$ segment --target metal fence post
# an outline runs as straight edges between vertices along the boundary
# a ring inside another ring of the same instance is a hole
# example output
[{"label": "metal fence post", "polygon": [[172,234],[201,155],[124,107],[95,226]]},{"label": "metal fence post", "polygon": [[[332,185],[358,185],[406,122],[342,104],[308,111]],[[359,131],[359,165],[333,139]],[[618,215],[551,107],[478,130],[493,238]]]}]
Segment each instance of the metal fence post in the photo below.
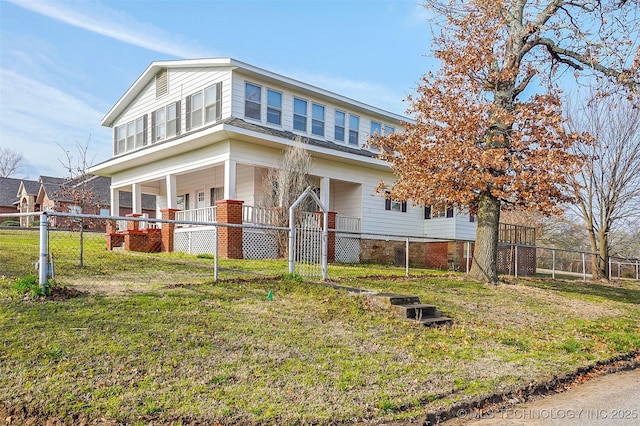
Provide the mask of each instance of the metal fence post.
[{"label": "metal fence post", "polygon": [[636,280],[638,280],[640,279],[639,274],[640,276],[640,263],[637,259],[636,262]]},{"label": "metal fence post", "polygon": [[552,279],[555,279],[555,271],[556,255],[556,251],[554,248],[552,251]]},{"label": "metal fence post", "polygon": [[405,249],[405,276],[408,277],[409,277],[409,261],[410,257],[409,250],[409,239],[407,236],[406,240]]},{"label": "metal fence post", "polygon": [[40,288],[46,292],[48,284],[48,272],[49,268],[48,261],[48,222],[47,213],[43,212],[40,216],[40,243],[39,268],[39,282]]},{"label": "metal fence post", "polygon": [[514,246],[514,268],[515,276],[517,279],[518,275],[518,246],[516,243]]},{"label": "metal fence post", "polygon": [[218,278],[218,257],[219,253],[218,248],[218,240],[219,226],[215,226],[214,249],[215,253],[214,258],[214,282],[217,282]]},{"label": "metal fence post", "polygon": [[609,274],[609,279],[611,282],[612,278],[612,266],[611,257],[608,258],[608,263],[609,267],[608,270]]},{"label": "metal fence post", "polygon": [[582,265],[583,277],[583,281],[587,282],[586,281],[586,263],[585,254],[586,253],[582,252]]},{"label": "metal fence post", "polygon": [[466,243],[467,258],[466,259],[466,272],[468,275],[470,268],[470,260],[471,244],[468,240]]},{"label": "metal fence post", "polygon": [[294,207],[290,207],[289,212],[289,249],[288,270],[290,274],[294,274],[295,246],[295,226],[294,219],[295,221],[294,214]]}]

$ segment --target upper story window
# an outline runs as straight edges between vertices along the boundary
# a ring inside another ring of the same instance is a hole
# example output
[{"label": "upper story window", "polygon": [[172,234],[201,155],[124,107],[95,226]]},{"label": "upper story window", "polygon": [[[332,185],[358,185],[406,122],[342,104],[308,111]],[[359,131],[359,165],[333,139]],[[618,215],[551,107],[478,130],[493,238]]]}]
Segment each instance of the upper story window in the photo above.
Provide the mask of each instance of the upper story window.
[{"label": "upper story window", "polygon": [[151,127],[152,131],[151,144],[180,134],[180,120],[181,102],[177,101],[170,104],[153,112],[151,117],[152,121]]},{"label": "upper story window", "polygon": [[135,133],[136,131],[135,140],[135,147],[136,149],[146,145],[147,121],[147,115],[145,114],[144,116],[136,120],[136,124]]},{"label": "upper story window", "polygon": [[395,132],[395,131],[394,127],[387,125],[385,125],[384,128],[384,133],[385,135],[389,135]]},{"label": "upper story window", "polygon": [[425,219],[448,218],[454,218],[454,211],[453,207],[448,207],[443,204],[438,204],[434,206],[429,206],[425,207]]},{"label": "upper story window", "polygon": [[261,87],[251,83],[245,83],[245,117],[254,119],[261,120]]},{"label": "upper story window", "polygon": [[193,94],[186,98],[186,129],[190,130],[208,123],[214,122],[221,118],[221,91],[222,83],[219,82]]},{"label": "upper story window", "polygon": [[166,138],[166,131],[165,127],[166,123],[166,113],[165,108],[161,108],[153,113],[152,117],[152,121],[154,122],[153,128],[154,134],[153,138],[152,143]]},{"label": "upper story window", "polygon": [[[407,202],[405,201],[402,202],[390,199],[391,198],[386,198],[385,201],[385,210],[402,212],[406,212],[407,210]],[[386,193],[389,194],[389,192]]]},{"label": "upper story window", "polygon": [[205,123],[213,122],[220,119],[222,114],[222,81],[204,89],[204,109],[205,115],[204,119]]},{"label": "upper story window", "polygon": [[382,134],[381,131],[382,127],[381,123],[375,121],[371,121],[370,131],[370,135],[372,136],[376,135],[379,136]]},{"label": "upper story window", "polygon": [[359,117],[355,115],[350,114],[349,117],[349,144],[358,145],[359,133]]},{"label": "upper story window", "polygon": [[202,91],[200,91],[187,97],[186,100],[187,101],[186,108],[186,129],[189,130],[193,128],[201,126],[203,123],[203,95]]},{"label": "upper story window", "polygon": [[114,155],[119,155],[139,148],[146,145],[147,117],[146,113],[144,116],[122,125],[116,127],[114,131]]},{"label": "upper story window", "polygon": [[293,125],[293,129],[305,132],[307,131],[307,101],[298,98],[294,98],[294,106]]},{"label": "upper story window", "polygon": [[280,125],[282,124],[282,94],[278,92],[267,89],[267,122],[271,124]]},{"label": "upper story window", "polygon": [[312,106],[312,134],[324,137],[325,115],[325,107],[314,103]]},{"label": "upper story window", "polygon": [[345,137],[345,113],[336,109],[335,114],[335,124],[334,139],[338,141],[343,141],[344,143]]}]

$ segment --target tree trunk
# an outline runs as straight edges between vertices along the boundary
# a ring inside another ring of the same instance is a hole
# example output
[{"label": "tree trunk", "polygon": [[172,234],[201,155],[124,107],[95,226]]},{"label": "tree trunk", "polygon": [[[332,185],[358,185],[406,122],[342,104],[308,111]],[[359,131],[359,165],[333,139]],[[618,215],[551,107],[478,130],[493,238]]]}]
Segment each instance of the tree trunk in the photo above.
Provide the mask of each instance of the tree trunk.
[{"label": "tree trunk", "polygon": [[[602,247],[602,239],[598,237],[602,235],[597,236],[593,228],[588,229],[590,243],[591,247],[592,257],[591,265],[592,271],[592,277],[594,280],[605,279],[608,277],[606,271],[606,267],[605,265],[607,261],[606,249]],[[602,256],[605,254],[605,257]]]},{"label": "tree trunk", "polygon": [[488,192],[484,192],[479,196],[478,217],[478,221],[472,267],[469,273],[471,277],[480,281],[496,284],[498,283],[497,264],[498,229],[499,229],[500,209],[500,201]]},{"label": "tree trunk", "polygon": [[599,266],[599,272],[603,276],[599,276],[598,278],[609,279],[609,250],[608,233],[608,229],[604,229],[599,234],[599,250],[598,254]]}]

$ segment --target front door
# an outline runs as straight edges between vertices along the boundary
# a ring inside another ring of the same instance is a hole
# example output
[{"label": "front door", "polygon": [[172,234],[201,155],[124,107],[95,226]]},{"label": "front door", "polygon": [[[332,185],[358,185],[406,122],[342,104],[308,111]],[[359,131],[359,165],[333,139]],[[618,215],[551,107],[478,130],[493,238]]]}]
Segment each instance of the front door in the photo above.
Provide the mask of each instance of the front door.
[{"label": "front door", "polygon": [[196,203],[196,208],[198,209],[202,208],[207,207],[205,201],[205,191],[199,191],[197,192]]}]

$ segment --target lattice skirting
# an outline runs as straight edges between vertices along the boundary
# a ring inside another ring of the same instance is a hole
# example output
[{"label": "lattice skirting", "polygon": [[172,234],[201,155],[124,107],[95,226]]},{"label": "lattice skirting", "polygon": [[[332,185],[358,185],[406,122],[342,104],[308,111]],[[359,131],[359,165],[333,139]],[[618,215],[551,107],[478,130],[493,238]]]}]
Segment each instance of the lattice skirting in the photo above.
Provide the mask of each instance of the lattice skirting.
[{"label": "lattice skirting", "polygon": [[283,252],[283,249],[278,250],[278,245],[288,244],[287,233],[282,231],[268,230],[258,229],[254,230],[245,228],[243,231],[243,255],[245,259],[272,259],[280,257],[279,252]]},{"label": "lattice skirting", "polygon": [[356,238],[351,236],[338,235],[336,235],[335,252],[335,261],[341,263],[360,263],[361,247],[361,243],[360,238]]},{"label": "lattice skirting", "polygon": [[176,228],[174,232],[174,250],[180,252],[196,255],[201,254],[216,254],[216,237],[217,227],[208,227],[186,228]]}]

